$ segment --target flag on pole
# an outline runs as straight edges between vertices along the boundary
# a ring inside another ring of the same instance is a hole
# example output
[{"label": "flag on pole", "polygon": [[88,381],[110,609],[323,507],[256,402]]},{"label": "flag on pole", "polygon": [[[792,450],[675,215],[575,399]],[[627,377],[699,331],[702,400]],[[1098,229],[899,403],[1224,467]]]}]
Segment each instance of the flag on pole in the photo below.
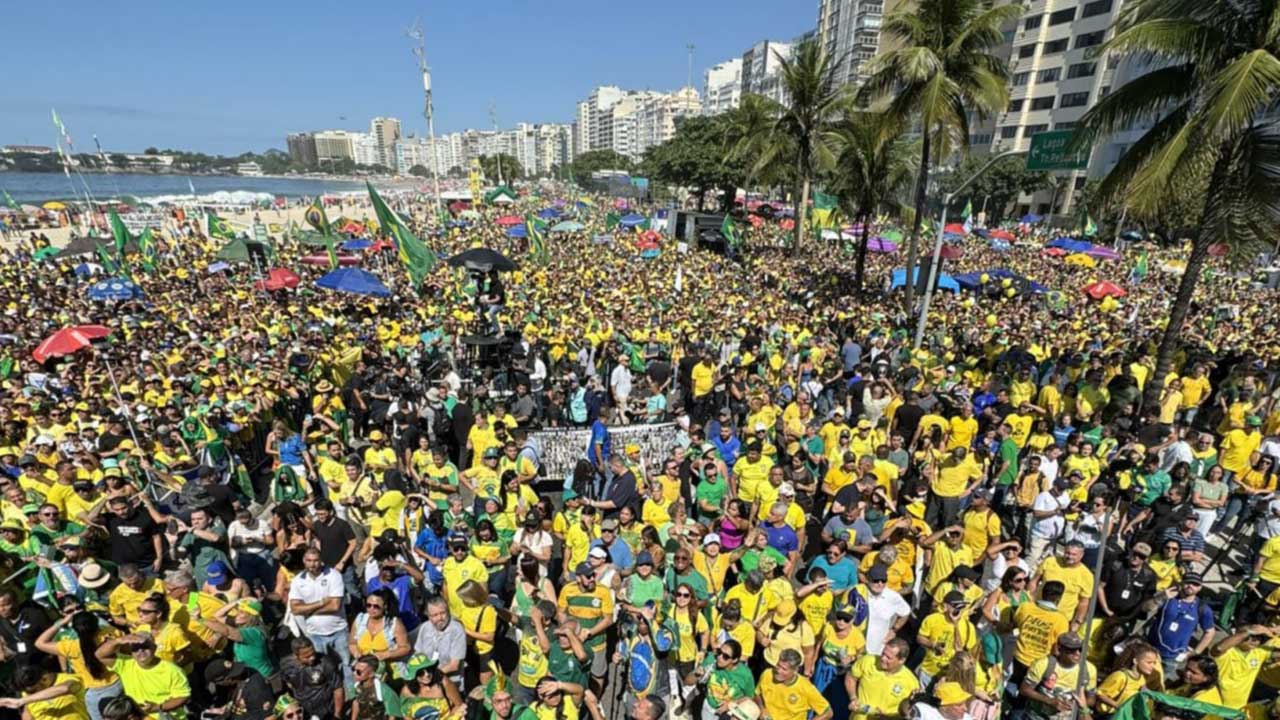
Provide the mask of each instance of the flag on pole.
[{"label": "flag on pole", "polygon": [[962,213],[963,221],[963,227],[966,234],[970,233],[972,230],[972,216],[973,214],[971,198],[967,203]]},{"label": "flag on pole", "polygon": [[114,247],[117,258],[123,261],[125,254],[125,249],[127,242],[133,238],[131,234],[115,210],[111,210],[108,216],[111,230],[114,241]]},{"label": "flag on pole", "polygon": [[155,259],[157,255],[157,250],[154,238],[150,227],[144,229],[138,238],[138,245],[141,253],[143,269],[149,273],[155,271]]},{"label": "flag on pole", "polygon": [[740,239],[737,235],[734,224],[730,215],[726,214],[720,228],[728,246],[735,249],[739,246]]},{"label": "flag on pole", "polygon": [[1148,273],[1148,251],[1144,249],[1140,253],[1131,274],[1134,280],[1139,282],[1145,278]]},{"label": "flag on pole", "polygon": [[1084,228],[1084,235],[1087,237],[1092,237],[1097,235],[1098,231],[1098,227],[1090,215],[1086,213],[1086,222]]},{"label": "flag on pole", "polygon": [[190,191],[193,197],[196,197],[197,195],[193,182],[189,177],[188,182]]},{"label": "flag on pole", "polygon": [[115,261],[112,257],[107,245],[101,244],[96,244],[96,252],[105,272],[109,274],[114,274],[117,270],[117,265]]},{"label": "flag on pole", "polygon": [[606,214],[605,221],[606,230],[611,230],[619,224],[620,220],[620,216],[614,212],[610,212]]},{"label": "flag on pole", "polygon": [[225,220],[217,217],[215,213],[210,212],[206,214],[207,228],[207,235],[212,238],[231,239],[235,239],[235,234],[228,222]]},{"label": "flag on pole", "polygon": [[7,191],[2,191],[4,200],[7,207],[14,210],[21,210],[21,206],[13,199]]},{"label": "flag on pole", "polygon": [[323,235],[329,235],[333,233],[321,200],[318,196],[305,213],[304,218],[314,229]]},{"label": "flag on pole", "polygon": [[419,239],[414,235],[400,218],[389,208],[370,183],[366,181],[367,188],[379,223],[379,227],[392,236],[397,245],[399,259],[405,267],[414,286],[419,287],[436,262],[435,254]]},{"label": "flag on pole", "polygon": [[542,235],[542,230],[538,224],[546,225],[532,215],[526,214],[526,226],[527,234],[530,243],[529,250],[531,256],[534,261],[540,264],[546,264],[549,258]]},{"label": "flag on pole", "polygon": [[73,149],[73,145],[72,140],[65,126],[57,114],[55,109],[50,108],[53,122],[60,132],[68,147]]}]

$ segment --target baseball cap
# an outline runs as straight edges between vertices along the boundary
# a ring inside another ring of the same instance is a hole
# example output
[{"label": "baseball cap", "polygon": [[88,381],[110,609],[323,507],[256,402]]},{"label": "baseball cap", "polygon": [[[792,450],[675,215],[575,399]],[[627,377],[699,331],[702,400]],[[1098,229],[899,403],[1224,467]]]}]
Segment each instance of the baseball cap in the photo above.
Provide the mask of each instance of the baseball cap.
[{"label": "baseball cap", "polygon": [[589,575],[593,575],[595,571],[593,567],[587,562],[582,562],[577,565],[575,569],[575,575],[582,576]]},{"label": "baseball cap", "polygon": [[368,439],[371,441],[379,441],[385,439],[385,436],[383,432],[379,430],[372,430],[368,435]]},{"label": "baseball cap", "polygon": [[483,454],[483,459],[496,459],[500,457],[500,453],[497,447],[489,447]]},{"label": "baseball cap", "polygon": [[1139,541],[1135,543],[1130,549],[1132,553],[1150,556],[1152,553],[1152,547],[1148,543]]},{"label": "baseball cap", "polygon": [[868,570],[867,575],[869,581],[882,581],[887,582],[888,576],[886,568],[880,565],[874,565]]},{"label": "baseball cap", "polygon": [[1060,647],[1067,649],[1083,649],[1083,641],[1078,634],[1071,633],[1064,633],[1058,637],[1057,641]]},{"label": "baseball cap", "polygon": [[950,681],[942,681],[937,684],[934,690],[934,694],[937,699],[940,706],[956,705],[968,702],[973,696],[961,686],[958,682]]},{"label": "baseball cap", "polygon": [[958,591],[952,590],[945,595],[944,600],[944,604],[951,605],[963,605],[967,604],[964,594]]},{"label": "baseball cap", "polygon": [[651,553],[647,551],[642,551],[637,555],[635,563],[637,567],[643,565],[653,566],[655,564]]},{"label": "baseball cap", "polygon": [[793,485],[789,482],[785,482],[780,485],[778,490],[779,496],[795,497],[795,490]]},{"label": "baseball cap", "polygon": [[207,567],[206,572],[207,582],[214,585],[219,585],[226,581],[227,575],[227,565],[221,561],[214,561]]},{"label": "baseball cap", "polygon": [[703,537],[702,544],[704,547],[711,544],[720,544],[722,543],[720,535],[717,533],[709,533]]},{"label": "baseball cap", "polygon": [[616,518],[608,518],[601,522],[601,530],[605,530],[616,531],[620,525]]},{"label": "baseball cap", "polygon": [[599,559],[608,560],[609,556],[608,552],[602,547],[596,546],[589,551],[589,557],[594,557]]},{"label": "baseball cap", "polygon": [[1192,572],[1187,572],[1182,579],[1182,584],[1190,584],[1203,585],[1203,578],[1200,573]]}]

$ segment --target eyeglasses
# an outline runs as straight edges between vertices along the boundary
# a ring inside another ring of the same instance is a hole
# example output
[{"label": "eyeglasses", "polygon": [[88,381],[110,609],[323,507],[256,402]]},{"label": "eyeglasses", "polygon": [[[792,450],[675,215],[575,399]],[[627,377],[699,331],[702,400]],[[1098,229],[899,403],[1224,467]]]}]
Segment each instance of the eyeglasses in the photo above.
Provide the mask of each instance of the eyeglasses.
[{"label": "eyeglasses", "polygon": [[1139,553],[1135,552],[1132,557],[1142,560],[1149,558],[1149,555],[1145,553]]},{"label": "eyeglasses", "polygon": [[151,608],[144,608],[140,607],[138,610],[139,615],[147,614],[148,615],[157,614],[159,609]]},{"label": "eyeglasses", "polygon": [[366,609],[385,609],[385,605],[381,603],[366,603]]},{"label": "eyeglasses", "polygon": [[888,581],[880,579],[879,579],[870,579],[867,584],[884,584]]},{"label": "eyeglasses", "polygon": [[1012,582],[1017,583],[1023,583],[1027,582],[1028,578],[1025,576],[1021,576],[1023,577],[1017,577],[1012,580]]},{"label": "eyeglasses", "polygon": [[678,592],[674,594],[676,598],[687,598],[691,597],[691,594],[687,592]]},{"label": "eyeglasses", "polygon": [[852,622],[852,617],[846,616],[838,615],[834,618],[836,622],[846,622],[844,623]]},{"label": "eyeglasses", "polygon": [[729,652],[722,652],[717,653],[718,657],[727,661],[732,661],[737,660],[737,656]]}]

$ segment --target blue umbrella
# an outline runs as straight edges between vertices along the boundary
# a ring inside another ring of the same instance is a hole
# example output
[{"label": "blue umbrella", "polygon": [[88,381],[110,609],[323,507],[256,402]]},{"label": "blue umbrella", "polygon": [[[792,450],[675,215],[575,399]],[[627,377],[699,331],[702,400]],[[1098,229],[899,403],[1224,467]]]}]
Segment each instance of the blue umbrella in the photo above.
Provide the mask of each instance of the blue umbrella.
[{"label": "blue umbrella", "polygon": [[102,270],[100,265],[85,262],[87,263],[82,263],[74,268],[74,273],[79,277],[90,277],[96,274]]},{"label": "blue umbrella", "polygon": [[547,208],[542,210],[538,213],[538,217],[547,220],[559,217],[561,213],[556,208]]},{"label": "blue umbrella", "polygon": [[1024,224],[1034,224],[1040,222],[1044,218],[1040,215],[1029,213],[1020,218],[1020,222]]},{"label": "blue umbrella", "polygon": [[1011,246],[1008,242],[998,239],[989,240],[989,247],[993,250],[1000,252],[1006,252],[1011,250]]},{"label": "blue umbrella", "polygon": [[[955,292],[959,292],[960,286],[956,280],[951,276],[944,273],[939,275],[937,279],[937,288],[948,290]],[[891,278],[891,287],[894,288],[905,286],[906,274],[906,270],[900,268],[893,270]],[[917,266],[914,270],[913,278],[918,278],[921,268]]]},{"label": "blue umbrella", "polygon": [[109,278],[91,285],[88,290],[87,295],[93,301],[125,300],[138,299],[143,297],[142,289],[130,280],[119,278]]},{"label": "blue umbrella", "polygon": [[364,270],[353,267],[341,267],[330,272],[319,279],[314,283],[319,287],[340,292],[379,297],[387,297],[391,294],[388,288],[374,275]]},{"label": "blue umbrella", "polygon": [[354,239],[345,242],[340,245],[340,249],[344,251],[362,251],[367,249],[373,245],[372,241],[365,239]]},{"label": "blue umbrella", "polygon": [[446,227],[451,228],[465,228],[470,226],[467,222],[459,220],[454,220],[446,223]]},{"label": "blue umbrella", "polygon": [[551,232],[575,232],[583,230],[584,226],[580,223],[572,221],[563,221],[549,228]]},{"label": "blue umbrella", "polygon": [[527,230],[525,225],[521,224],[509,228],[507,232],[508,236],[514,238],[527,238]]},{"label": "blue umbrella", "polygon": [[632,213],[622,217],[619,221],[619,224],[624,227],[634,227],[643,223],[646,219],[643,215]]}]

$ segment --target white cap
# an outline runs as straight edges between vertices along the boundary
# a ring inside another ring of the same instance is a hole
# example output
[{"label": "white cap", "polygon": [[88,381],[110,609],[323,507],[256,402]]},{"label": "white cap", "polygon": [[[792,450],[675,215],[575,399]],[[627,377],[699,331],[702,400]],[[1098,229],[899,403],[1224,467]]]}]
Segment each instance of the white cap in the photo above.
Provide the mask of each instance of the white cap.
[{"label": "white cap", "polygon": [[795,490],[793,485],[788,482],[784,482],[779,487],[779,496],[786,496],[795,497]]},{"label": "white cap", "polygon": [[709,533],[703,537],[702,541],[702,545],[706,546],[710,544],[721,544],[721,539],[719,534],[715,533]]},{"label": "white cap", "polygon": [[602,547],[598,546],[593,548],[589,552],[589,556],[605,560],[609,559],[608,552]]},{"label": "white cap", "polygon": [[45,434],[40,434],[34,441],[34,445],[54,445],[55,441],[53,437],[49,435]]},{"label": "white cap", "polygon": [[766,431],[767,427],[764,423],[760,422],[756,422],[754,426],[754,431],[757,432]]}]

